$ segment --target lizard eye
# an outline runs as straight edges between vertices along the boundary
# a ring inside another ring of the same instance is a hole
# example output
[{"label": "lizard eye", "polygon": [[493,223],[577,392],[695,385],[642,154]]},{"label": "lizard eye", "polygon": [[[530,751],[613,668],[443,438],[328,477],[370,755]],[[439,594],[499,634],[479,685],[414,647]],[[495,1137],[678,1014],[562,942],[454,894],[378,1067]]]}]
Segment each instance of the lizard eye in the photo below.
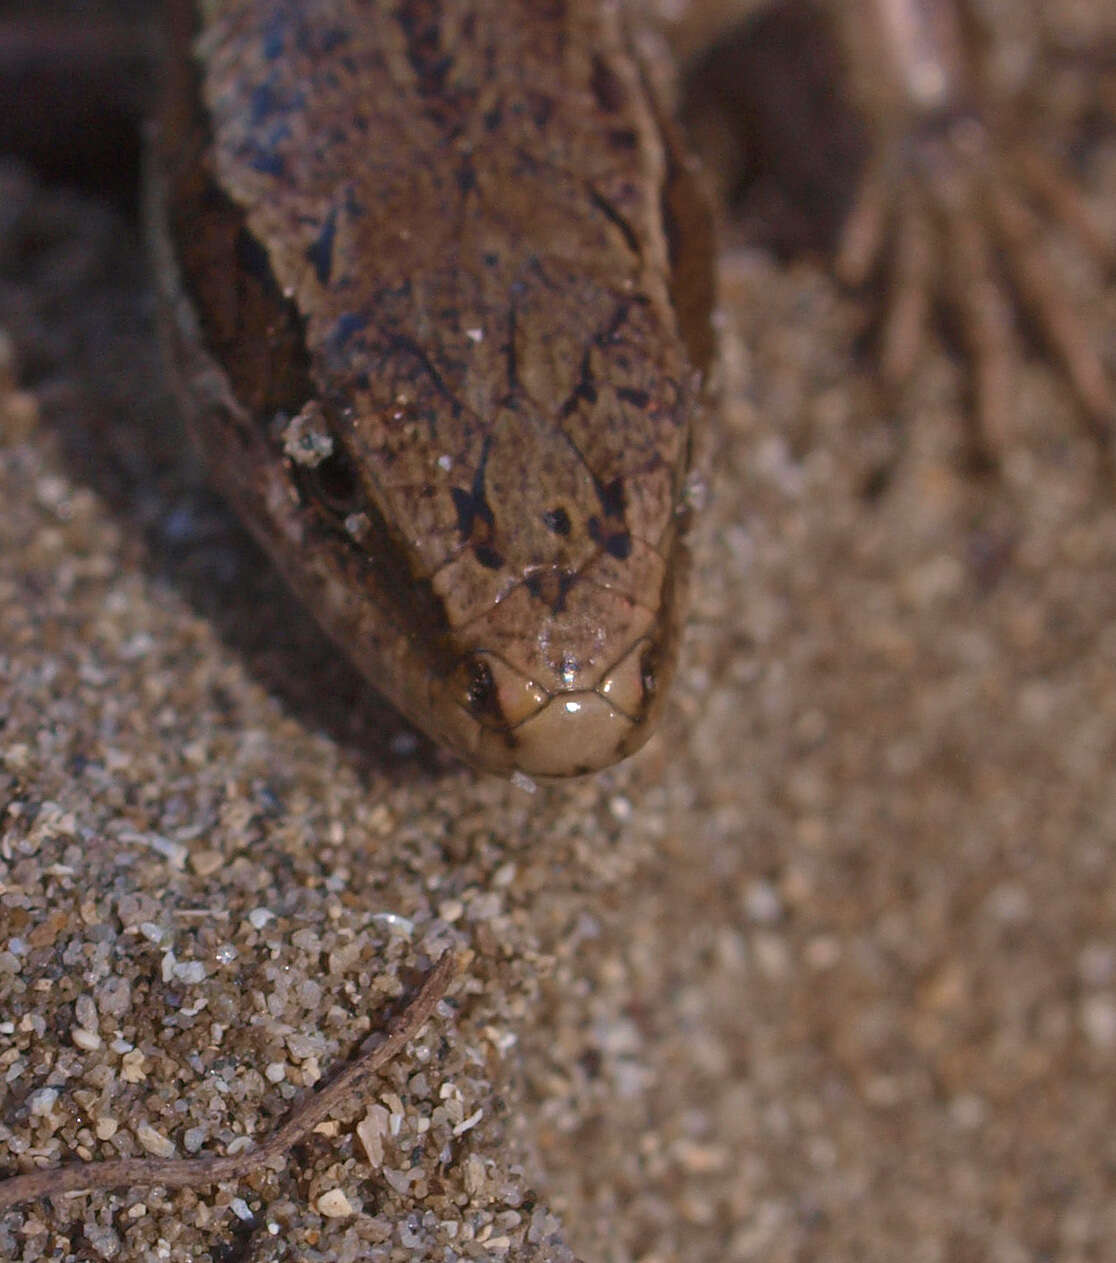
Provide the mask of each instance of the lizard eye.
[{"label": "lizard eye", "polygon": [[306,493],[331,514],[342,518],[360,511],[364,507],[365,499],[359,477],[353,465],[343,450],[335,445],[334,452],[315,466],[301,468],[301,480]]}]

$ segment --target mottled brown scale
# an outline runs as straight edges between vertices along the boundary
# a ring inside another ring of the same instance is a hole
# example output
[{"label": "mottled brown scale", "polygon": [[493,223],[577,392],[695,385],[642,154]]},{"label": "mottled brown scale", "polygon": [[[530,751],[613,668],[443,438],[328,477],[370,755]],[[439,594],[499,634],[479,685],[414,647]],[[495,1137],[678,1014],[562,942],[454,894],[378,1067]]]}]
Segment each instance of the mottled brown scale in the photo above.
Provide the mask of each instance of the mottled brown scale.
[{"label": "mottled brown scale", "polygon": [[607,3],[239,0],[202,6],[173,5],[175,64],[153,165],[153,219],[168,308],[167,335],[193,425],[221,484],[323,624],[378,687],[426,732],[481,768],[556,776],[595,770],[633,751],[647,738],[673,664],[685,582],[684,499],[700,375],[710,356],[711,247],[708,210],[614,5]]}]

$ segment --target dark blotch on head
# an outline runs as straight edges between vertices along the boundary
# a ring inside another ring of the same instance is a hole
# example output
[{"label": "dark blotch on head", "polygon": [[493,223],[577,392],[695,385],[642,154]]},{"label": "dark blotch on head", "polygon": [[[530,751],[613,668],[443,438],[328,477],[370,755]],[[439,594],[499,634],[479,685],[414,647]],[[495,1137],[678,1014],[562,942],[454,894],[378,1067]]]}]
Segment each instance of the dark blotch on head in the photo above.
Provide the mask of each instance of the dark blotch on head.
[{"label": "dark blotch on head", "polygon": [[556,614],[561,613],[565,608],[567,594],[577,579],[576,572],[558,567],[547,567],[533,573],[526,579],[526,588],[531,595],[545,604]]},{"label": "dark blotch on head", "polygon": [[482,451],[481,458],[470,489],[451,487],[451,494],[457,514],[459,531],[462,544],[471,546],[478,563],[488,569],[497,570],[505,564],[503,556],[496,548],[496,523],[494,514],[487,500],[485,490],[485,476],[491,440],[486,438]]},{"label": "dark blotch on head", "polygon": [[396,8],[396,18],[405,33],[407,56],[416,78],[418,91],[422,96],[438,97],[444,95],[447,76],[454,60],[442,47],[442,19],[437,6],[426,3],[422,0],[403,0]]},{"label": "dark blotch on head", "polygon": [[618,398],[641,410],[647,408],[650,401],[649,393],[642,389],[626,387],[619,387],[616,392]]},{"label": "dark blotch on head", "polygon": [[458,517],[458,529],[464,542],[470,541],[478,531],[478,527],[487,528],[489,533],[494,525],[494,516],[483,495],[483,488],[480,494],[475,491],[453,486],[451,494]]},{"label": "dark blotch on head", "polygon": [[564,507],[559,506],[552,509],[546,510],[542,515],[542,520],[547,529],[553,533],[565,537],[571,533],[571,522],[568,513]]},{"label": "dark blotch on head", "polygon": [[609,529],[609,525],[594,515],[589,521],[589,533],[592,540],[611,556],[623,561],[630,557],[632,549],[631,535],[626,528],[616,529]]},{"label": "dark blotch on head", "polygon": [[265,59],[271,61],[277,60],[284,52],[286,29],[288,22],[287,14],[283,10],[279,10],[269,20],[264,32],[263,50]]},{"label": "dark blotch on head", "polygon": [[350,218],[363,217],[366,213],[363,203],[359,199],[356,191],[351,185],[345,189],[345,212]]},{"label": "dark blotch on head", "polygon": [[285,173],[285,164],[283,156],[273,150],[257,148],[250,158],[250,166],[256,172],[278,178]]},{"label": "dark blotch on head", "polygon": [[320,33],[320,48],[323,53],[330,53],[347,44],[350,40],[351,36],[349,31],[342,27],[329,27]]},{"label": "dark blotch on head", "polygon": [[598,493],[602,507],[606,515],[610,517],[621,517],[627,504],[622,479],[618,477],[598,488]]},{"label": "dark blotch on head", "polygon": [[626,498],[622,478],[616,478],[606,484],[597,486],[597,492],[602,509],[602,515],[591,517],[588,524],[590,537],[609,555],[620,560],[626,560],[631,554],[632,538],[624,520]]},{"label": "dark blotch on head", "polygon": [[528,111],[537,128],[541,130],[545,129],[553,115],[554,103],[550,97],[538,92],[529,92],[527,95]]},{"label": "dark blotch on head", "polygon": [[369,318],[366,313],[348,313],[338,318],[333,330],[330,340],[330,349],[335,352],[342,350],[354,336],[368,326]]},{"label": "dark blotch on head", "polygon": [[255,88],[252,93],[250,107],[250,117],[253,125],[260,125],[269,117],[283,108],[283,103],[275,90],[273,85],[269,83],[263,83]]},{"label": "dark blotch on head", "polygon": [[452,487],[451,494],[458,517],[458,530],[463,539],[467,540],[471,532],[473,519],[475,510],[473,497],[470,491],[457,487]]},{"label": "dark blotch on head", "polygon": [[474,548],[474,555],[481,566],[494,571],[502,568],[505,563],[503,556],[494,549],[485,545],[479,545]]},{"label": "dark blotch on head", "polygon": [[591,88],[600,108],[607,113],[616,113],[622,109],[626,100],[626,94],[624,86],[607,62],[599,55],[594,58],[590,81]]},{"label": "dark blotch on head", "polygon": [[324,286],[329,284],[332,272],[334,246],[336,233],[337,217],[336,209],[332,209],[324,222],[317,238],[311,246],[307,248],[306,255],[313,267],[318,281]]}]

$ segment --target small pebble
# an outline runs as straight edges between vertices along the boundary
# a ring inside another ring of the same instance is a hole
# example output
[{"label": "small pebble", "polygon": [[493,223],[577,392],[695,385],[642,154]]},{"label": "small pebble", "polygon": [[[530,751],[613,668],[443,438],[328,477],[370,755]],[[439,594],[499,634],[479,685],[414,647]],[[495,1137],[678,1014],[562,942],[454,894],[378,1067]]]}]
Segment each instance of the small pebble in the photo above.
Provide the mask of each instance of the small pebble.
[{"label": "small pebble", "polygon": [[344,1191],[338,1187],[324,1193],[317,1199],[316,1206],[319,1213],[328,1218],[342,1218],[353,1214],[354,1210]]}]

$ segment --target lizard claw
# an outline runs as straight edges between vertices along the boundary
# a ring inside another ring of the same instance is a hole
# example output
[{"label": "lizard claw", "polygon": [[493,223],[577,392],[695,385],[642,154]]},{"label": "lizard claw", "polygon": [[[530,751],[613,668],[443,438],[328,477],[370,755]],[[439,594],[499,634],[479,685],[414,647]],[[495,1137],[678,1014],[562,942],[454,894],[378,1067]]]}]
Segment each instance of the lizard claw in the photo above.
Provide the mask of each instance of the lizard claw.
[{"label": "lizard claw", "polygon": [[[1116,272],[1116,243],[1064,161],[1035,87],[1045,62],[1040,58],[1027,93],[1014,94],[995,81],[987,53],[991,48],[963,0],[865,0],[825,5],[807,0],[783,0],[722,39],[691,75],[690,116],[698,120],[697,143],[712,137],[713,161],[730,150],[726,136],[736,134],[740,148],[737,170],[720,181],[734,199],[738,231],[787,255],[815,249],[832,255],[834,275],[852,289],[882,284],[877,365],[886,391],[896,394],[912,379],[934,323],[943,321],[958,332],[970,373],[973,417],[979,448],[994,460],[1010,450],[1014,439],[1021,325],[1033,332],[1068,384],[1099,447],[1116,449],[1116,394],[1110,350],[1113,345],[1059,262],[1059,239],[1073,239],[1085,264],[1082,289],[1097,295]],[[1116,55],[1094,48],[1081,56],[1051,51],[1083,80],[1079,114],[1106,128],[1116,119]],[[835,94],[834,78],[844,75],[847,91]],[[841,111],[842,95],[856,104]]]}]

